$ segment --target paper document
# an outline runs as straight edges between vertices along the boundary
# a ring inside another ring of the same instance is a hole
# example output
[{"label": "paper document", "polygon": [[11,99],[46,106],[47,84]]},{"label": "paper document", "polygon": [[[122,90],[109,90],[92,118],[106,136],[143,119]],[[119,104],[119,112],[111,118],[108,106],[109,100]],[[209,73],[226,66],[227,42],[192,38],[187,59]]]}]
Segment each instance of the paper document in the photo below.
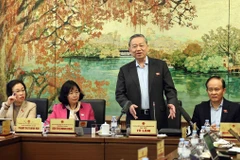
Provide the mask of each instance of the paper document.
[{"label": "paper document", "polygon": [[240,153],[240,147],[233,147],[228,150],[229,151],[231,151]]}]

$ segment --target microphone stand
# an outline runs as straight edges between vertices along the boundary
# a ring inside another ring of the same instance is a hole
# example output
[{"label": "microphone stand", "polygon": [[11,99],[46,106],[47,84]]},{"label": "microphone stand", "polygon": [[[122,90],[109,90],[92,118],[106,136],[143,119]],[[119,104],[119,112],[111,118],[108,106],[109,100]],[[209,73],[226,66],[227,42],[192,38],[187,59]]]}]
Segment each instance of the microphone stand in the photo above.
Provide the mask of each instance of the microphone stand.
[{"label": "microphone stand", "polygon": [[120,124],[120,120],[123,115],[125,112],[121,111],[121,113],[117,120],[117,123]]},{"label": "microphone stand", "polygon": [[120,120],[123,115],[124,114],[128,111],[129,107],[129,104],[131,104],[130,101],[126,101],[123,107],[122,108],[121,113],[117,120],[117,123],[120,124]]}]

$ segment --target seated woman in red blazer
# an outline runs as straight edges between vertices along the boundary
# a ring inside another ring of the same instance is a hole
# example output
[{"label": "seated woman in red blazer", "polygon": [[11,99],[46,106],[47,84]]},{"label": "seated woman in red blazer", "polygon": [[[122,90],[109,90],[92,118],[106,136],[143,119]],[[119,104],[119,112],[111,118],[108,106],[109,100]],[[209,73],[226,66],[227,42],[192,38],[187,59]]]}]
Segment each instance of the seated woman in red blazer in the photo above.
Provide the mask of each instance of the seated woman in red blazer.
[{"label": "seated woman in red blazer", "polygon": [[59,97],[58,98],[61,103],[57,104],[56,103],[53,107],[53,110],[51,114],[48,117],[45,124],[47,123],[49,124],[50,123],[50,119],[66,119],[85,120],[95,120],[94,112],[92,108],[90,103],[85,103],[80,101],[83,99],[84,95],[81,90],[77,83],[71,80],[68,80],[63,84],[61,88]]}]

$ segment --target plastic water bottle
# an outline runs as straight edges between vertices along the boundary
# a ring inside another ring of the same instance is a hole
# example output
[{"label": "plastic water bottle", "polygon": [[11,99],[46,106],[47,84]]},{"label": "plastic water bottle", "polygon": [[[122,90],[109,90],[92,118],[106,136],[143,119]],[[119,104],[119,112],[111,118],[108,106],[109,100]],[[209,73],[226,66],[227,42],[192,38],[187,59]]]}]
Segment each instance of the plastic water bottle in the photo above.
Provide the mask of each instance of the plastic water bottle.
[{"label": "plastic water bottle", "polygon": [[43,124],[43,128],[42,133],[43,136],[47,136],[49,127],[49,125],[47,121],[46,120]]},{"label": "plastic water bottle", "polygon": [[211,127],[208,119],[206,119],[205,122],[205,124],[204,124],[206,132],[210,132],[210,129]]},{"label": "plastic water bottle", "polygon": [[117,121],[116,116],[112,116],[111,123],[111,132],[112,136],[115,136],[116,135]]},{"label": "plastic water bottle", "polygon": [[41,115],[39,114],[37,114],[37,118],[41,118]]},{"label": "plastic water bottle", "polygon": [[199,136],[200,140],[203,140],[204,136],[204,134],[206,134],[205,126],[201,126],[201,128]]},{"label": "plastic water bottle", "polygon": [[204,136],[206,133],[205,126],[201,126],[201,128],[199,136],[199,144],[197,148],[200,152],[201,153],[203,153],[205,148],[205,145]]},{"label": "plastic water bottle", "polygon": [[184,141],[184,145],[183,149],[182,158],[185,160],[190,160],[190,156],[191,152],[190,148],[189,141]]},{"label": "plastic water bottle", "polygon": [[191,143],[193,147],[196,147],[198,145],[199,141],[198,134],[197,136],[197,131],[195,130],[194,129],[192,135],[191,139]]},{"label": "plastic water bottle", "polygon": [[41,119],[42,126],[41,127],[42,132],[43,130],[44,124],[42,123],[42,119],[40,114],[37,114],[37,119]]},{"label": "plastic water bottle", "polygon": [[218,137],[221,137],[222,135],[220,131],[220,123],[216,123],[216,130]]},{"label": "plastic water bottle", "polygon": [[179,158],[177,159],[182,159],[183,150],[184,144],[184,138],[180,138],[179,141],[178,148],[178,152]]}]

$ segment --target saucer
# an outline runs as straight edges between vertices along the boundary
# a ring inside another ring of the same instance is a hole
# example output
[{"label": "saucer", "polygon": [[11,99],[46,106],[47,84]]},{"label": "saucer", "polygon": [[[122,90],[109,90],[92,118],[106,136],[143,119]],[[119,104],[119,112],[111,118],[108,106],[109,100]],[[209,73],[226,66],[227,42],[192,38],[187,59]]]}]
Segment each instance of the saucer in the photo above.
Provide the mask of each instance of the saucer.
[{"label": "saucer", "polygon": [[104,134],[98,133],[99,136],[104,137],[108,137],[112,135],[111,133],[107,134]]},{"label": "saucer", "polygon": [[158,134],[157,137],[159,138],[163,138],[168,136],[165,134]]}]

